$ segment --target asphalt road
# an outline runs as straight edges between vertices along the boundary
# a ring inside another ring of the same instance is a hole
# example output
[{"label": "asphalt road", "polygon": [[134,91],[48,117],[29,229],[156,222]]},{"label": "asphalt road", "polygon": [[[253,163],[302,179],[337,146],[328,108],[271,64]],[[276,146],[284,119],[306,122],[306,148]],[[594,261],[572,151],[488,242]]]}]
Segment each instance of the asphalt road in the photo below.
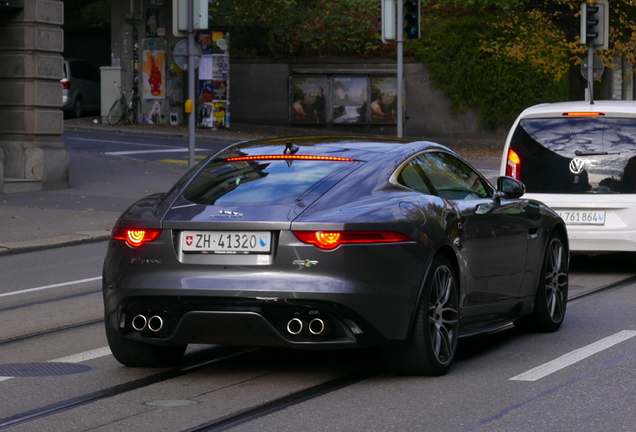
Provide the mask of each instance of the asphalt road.
[{"label": "asphalt road", "polygon": [[[189,348],[182,371],[124,368],[109,354],[102,325],[101,267],[106,244],[102,242],[0,257],[0,428],[28,412],[29,420],[10,426],[11,431],[91,430],[180,431],[248,409],[378,364],[376,351],[304,352],[285,350],[260,350],[232,353],[213,346],[194,345]],[[634,431],[636,412],[633,408],[636,362],[636,327],[632,316],[635,305],[633,254],[614,254],[592,257],[572,257],[571,298],[562,330],[551,334],[524,334],[511,327],[490,335],[461,340],[455,363],[448,375],[437,378],[399,377],[381,371],[370,378],[255,418],[231,430],[242,431],[514,431]],[[114,138],[94,135],[66,143],[86,160],[108,152],[136,151],[127,155],[111,155],[116,175],[130,175],[127,191],[103,191],[102,196],[111,196],[113,212],[129,198],[167,186],[184,171],[183,162],[168,162],[176,167],[173,174],[151,179],[142,173],[143,182],[119,165],[149,157],[184,151],[157,151],[180,148],[181,142],[136,140],[123,144]],[[496,174],[497,161],[486,159],[471,160],[477,168]],[[74,175],[90,182],[92,167],[88,164]],[[83,183],[88,190],[107,189],[108,185]],[[38,418],[44,406],[51,414]],[[52,411],[61,406],[69,409]]]}]

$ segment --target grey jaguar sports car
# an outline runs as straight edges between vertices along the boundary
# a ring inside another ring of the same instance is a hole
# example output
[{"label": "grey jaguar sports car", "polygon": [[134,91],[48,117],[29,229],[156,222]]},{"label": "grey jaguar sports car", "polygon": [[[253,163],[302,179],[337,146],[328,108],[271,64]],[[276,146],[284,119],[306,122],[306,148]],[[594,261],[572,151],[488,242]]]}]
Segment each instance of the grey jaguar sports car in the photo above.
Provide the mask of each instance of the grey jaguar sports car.
[{"label": "grey jaguar sports car", "polygon": [[206,159],[190,170],[169,192],[147,196],[128,208],[115,224],[103,267],[103,292],[107,338],[114,357],[124,365],[153,367],[177,364],[189,343],[287,347],[305,349],[331,349],[379,346],[389,369],[400,374],[439,375],[446,373],[454,357],[459,338],[493,330],[512,323],[534,331],[554,332],[561,326],[566,310],[569,253],[566,226],[556,213],[538,201],[520,199],[526,188],[516,179],[500,176],[496,187],[450,149],[436,143],[380,138],[352,137],[300,137],[237,143]]}]

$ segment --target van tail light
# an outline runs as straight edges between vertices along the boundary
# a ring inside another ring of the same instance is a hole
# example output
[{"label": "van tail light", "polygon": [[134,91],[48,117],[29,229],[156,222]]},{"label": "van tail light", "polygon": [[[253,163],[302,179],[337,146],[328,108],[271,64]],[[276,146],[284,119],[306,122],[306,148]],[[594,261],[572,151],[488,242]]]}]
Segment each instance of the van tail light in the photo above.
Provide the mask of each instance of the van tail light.
[{"label": "van tail light", "polygon": [[380,243],[388,243],[411,242],[413,240],[407,236],[396,232],[376,231],[292,231],[297,239],[304,243],[312,244],[319,248],[328,250],[336,248],[342,244],[357,244]]},{"label": "van tail light", "polygon": [[111,238],[115,240],[124,241],[130,246],[135,247],[141,247],[144,243],[154,241],[159,236],[162,231],[161,229],[151,229],[129,228],[114,228],[112,233]]},{"label": "van tail light", "polygon": [[66,80],[67,79],[64,79],[60,80],[60,82],[62,84],[62,88],[65,90],[70,90],[71,86],[71,85],[70,81]]},{"label": "van tail light", "polygon": [[520,180],[521,175],[520,171],[521,167],[521,162],[520,158],[517,153],[513,150],[509,148],[508,153],[506,171],[506,175],[514,178]]}]

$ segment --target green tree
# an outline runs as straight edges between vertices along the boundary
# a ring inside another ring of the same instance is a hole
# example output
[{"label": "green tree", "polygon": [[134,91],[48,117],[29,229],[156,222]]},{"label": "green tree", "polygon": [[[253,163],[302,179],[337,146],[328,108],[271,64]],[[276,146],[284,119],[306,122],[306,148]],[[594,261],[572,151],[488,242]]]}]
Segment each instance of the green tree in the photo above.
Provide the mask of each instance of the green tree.
[{"label": "green tree", "polygon": [[378,55],[382,49],[378,34],[378,7],[376,2],[371,0],[260,0],[256,2],[245,0],[215,0],[210,9],[215,28],[222,28],[231,32],[233,43],[233,55],[244,56],[270,56],[277,57],[300,56],[365,56]]},{"label": "green tree", "polygon": [[[457,110],[472,109],[478,113],[487,128],[508,127],[518,112],[536,103],[582,98],[584,81],[578,69],[587,52],[587,47],[579,43],[580,1],[566,0],[422,0],[422,38],[416,41],[410,40],[405,43],[406,55],[420,60],[431,69],[432,83],[443,90]],[[211,10],[215,25],[232,32],[233,55],[283,57],[300,56],[393,57],[396,47],[383,45],[377,32],[379,11],[376,0],[262,0],[257,2],[244,0],[216,0]],[[616,60],[624,56],[629,64],[636,64],[636,0],[610,0],[610,48],[597,53],[609,68],[616,67]]]}]

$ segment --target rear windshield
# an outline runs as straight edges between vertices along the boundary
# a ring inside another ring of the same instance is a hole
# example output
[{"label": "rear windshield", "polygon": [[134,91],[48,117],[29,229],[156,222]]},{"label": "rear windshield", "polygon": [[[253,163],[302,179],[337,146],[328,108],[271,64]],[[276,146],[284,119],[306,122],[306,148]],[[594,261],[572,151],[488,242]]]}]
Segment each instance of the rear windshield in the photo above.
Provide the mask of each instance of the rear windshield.
[{"label": "rear windshield", "polygon": [[520,156],[519,177],[526,185],[528,192],[545,193],[636,193],[636,119],[597,117],[573,118],[527,119],[521,121],[512,138],[511,147]]},{"label": "rear windshield", "polygon": [[189,201],[206,205],[242,205],[309,204],[358,166],[361,162],[312,160],[270,160],[232,161],[218,160],[210,163],[194,178],[184,191],[183,196]]}]

